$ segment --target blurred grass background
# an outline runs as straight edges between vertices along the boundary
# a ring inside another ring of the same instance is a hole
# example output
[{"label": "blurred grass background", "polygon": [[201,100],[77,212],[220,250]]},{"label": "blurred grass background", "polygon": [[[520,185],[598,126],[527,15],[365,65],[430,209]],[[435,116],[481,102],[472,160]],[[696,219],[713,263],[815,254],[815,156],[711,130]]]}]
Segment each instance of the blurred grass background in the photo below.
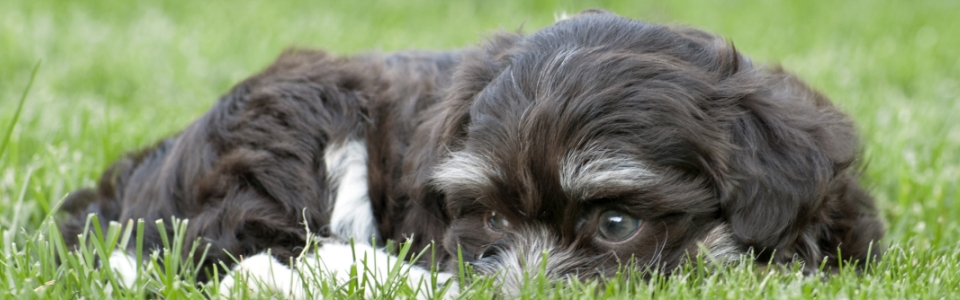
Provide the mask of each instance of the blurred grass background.
[{"label": "blurred grass background", "polygon": [[[7,130],[35,63],[42,61],[38,76],[0,158],[0,227],[3,231],[3,253],[30,253],[22,246],[68,191],[84,186],[93,186],[101,171],[119,155],[178,131],[198,116],[235,83],[265,67],[287,46],[324,48],[339,54],[410,49],[453,49],[477,45],[487,33],[499,29],[532,31],[550,24],[560,12],[574,13],[585,8],[602,8],[630,17],[660,23],[690,25],[723,35],[756,61],[783,65],[826,94],[856,120],[862,133],[866,168],[863,180],[874,194],[890,229],[885,244],[932,259],[957,252],[960,247],[960,188],[960,33],[960,0],[885,1],[689,1],[450,1],[434,0],[386,1],[119,1],[0,0],[0,129]],[[957,272],[938,284],[938,291],[959,291]],[[931,282],[904,282],[908,289],[929,290]],[[919,268],[934,261],[911,260],[903,268]],[[946,264],[960,264],[955,255]],[[4,281],[23,279],[10,274]]]}]

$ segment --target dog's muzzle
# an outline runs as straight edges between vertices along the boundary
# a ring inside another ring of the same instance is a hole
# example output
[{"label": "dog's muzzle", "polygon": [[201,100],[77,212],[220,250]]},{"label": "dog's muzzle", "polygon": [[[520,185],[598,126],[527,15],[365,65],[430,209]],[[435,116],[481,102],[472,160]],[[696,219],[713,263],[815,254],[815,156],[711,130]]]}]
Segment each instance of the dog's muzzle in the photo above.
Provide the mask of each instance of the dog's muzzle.
[{"label": "dog's muzzle", "polygon": [[528,227],[509,232],[507,236],[489,245],[472,261],[468,262],[477,274],[484,276],[493,276],[496,283],[501,286],[501,291],[504,296],[518,295],[524,282],[543,276],[551,281],[557,281],[569,279],[574,276],[580,280],[597,277],[604,274],[602,266],[613,256],[609,254],[601,255],[589,254],[572,246],[561,245],[561,240],[544,227]]}]

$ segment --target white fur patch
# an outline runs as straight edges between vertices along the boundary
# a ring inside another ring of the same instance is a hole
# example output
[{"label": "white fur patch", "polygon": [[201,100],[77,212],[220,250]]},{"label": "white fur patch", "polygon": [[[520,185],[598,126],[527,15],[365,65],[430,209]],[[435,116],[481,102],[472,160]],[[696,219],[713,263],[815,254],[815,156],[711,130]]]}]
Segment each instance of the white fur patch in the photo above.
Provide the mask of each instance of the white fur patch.
[{"label": "white fur patch", "polygon": [[332,232],[345,241],[353,238],[356,242],[369,244],[372,238],[377,235],[377,227],[368,193],[367,154],[365,145],[363,141],[348,141],[340,145],[329,145],[324,154],[328,177],[328,182],[331,188],[336,190],[333,196],[333,209],[331,213],[330,226]]},{"label": "white fur patch", "polygon": [[[316,251],[299,258],[292,269],[281,263],[271,256],[264,253],[245,258],[220,282],[220,295],[229,296],[240,275],[247,281],[247,290],[255,292],[268,291],[289,298],[296,299],[319,298],[320,284],[323,280],[333,279],[337,287],[351,280],[351,269],[356,268],[357,276],[366,277],[366,280],[358,280],[365,285],[366,293],[375,293],[383,289],[378,287],[389,282],[388,275],[394,267],[399,267],[397,275],[407,278],[406,284],[413,289],[420,291],[417,298],[431,298],[433,290],[430,286],[431,278],[430,271],[410,264],[371,246],[363,244],[356,244],[352,247],[348,244],[332,243],[321,246]],[[437,277],[437,285],[457,284],[451,280],[453,274],[439,273]],[[452,297],[456,295],[456,286],[452,286],[445,296]],[[372,298],[381,298],[374,294],[366,294]]]},{"label": "white fur patch", "polygon": [[461,151],[451,153],[449,157],[440,164],[433,175],[433,181],[440,189],[445,190],[456,188],[470,190],[475,190],[493,186],[493,178],[503,178],[503,174],[486,158],[476,154]]},{"label": "white fur patch", "polygon": [[136,258],[129,255],[120,249],[116,249],[112,253],[108,260],[109,266],[119,278],[124,287],[129,288],[133,287],[136,282],[138,274],[135,260]]},{"label": "white fur patch", "polygon": [[601,192],[652,184],[656,178],[655,174],[648,169],[644,163],[635,159],[618,155],[613,151],[598,149],[589,149],[585,151],[573,151],[561,161],[560,180],[561,187],[566,194],[576,199],[589,199]]}]

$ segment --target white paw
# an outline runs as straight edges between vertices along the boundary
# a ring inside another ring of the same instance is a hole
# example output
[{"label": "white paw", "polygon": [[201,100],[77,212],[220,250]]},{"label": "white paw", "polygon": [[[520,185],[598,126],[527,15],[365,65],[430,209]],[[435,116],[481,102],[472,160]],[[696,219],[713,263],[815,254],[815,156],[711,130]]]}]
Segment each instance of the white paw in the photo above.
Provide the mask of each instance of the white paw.
[{"label": "white paw", "polygon": [[107,260],[110,267],[117,276],[121,284],[126,288],[132,288],[136,282],[138,274],[135,259],[120,249],[115,249]]},{"label": "white paw", "polygon": [[[292,299],[318,298],[320,292],[317,283],[332,279],[336,285],[340,285],[351,280],[352,269],[356,268],[356,274],[366,277],[365,288],[369,291],[377,290],[382,286],[389,283],[389,276],[394,267],[399,267],[395,273],[406,278],[406,284],[411,288],[419,291],[417,298],[426,298],[433,293],[430,271],[408,263],[379,249],[363,244],[352,245],[337,243],[328,243],[296,261],[293,270],[266,253],[262,253],[245,258],[221,281],[219,289],[221,296],[230,296],[240,278],[246,279],[246,290],[255,295],[261,292],[273,293]],[[453,284],[445,296],[450,297],[457,294],[457,287],[452,274],[441,273],[437,275],[437,285]]]},{"label": "white paw", "polygon": [[233,271],[220,281],[219,292],[221,296],[230,297],[239,278],[237,276],[243,276],[247,292],[254,295],[267,291],[279,294],[290,299],[306,299],[306,293],[302,285],[303,281],[296,270],[291,269],[278,261],[273,257],[265,253],[261,253],[250,257],[243,258]]}]

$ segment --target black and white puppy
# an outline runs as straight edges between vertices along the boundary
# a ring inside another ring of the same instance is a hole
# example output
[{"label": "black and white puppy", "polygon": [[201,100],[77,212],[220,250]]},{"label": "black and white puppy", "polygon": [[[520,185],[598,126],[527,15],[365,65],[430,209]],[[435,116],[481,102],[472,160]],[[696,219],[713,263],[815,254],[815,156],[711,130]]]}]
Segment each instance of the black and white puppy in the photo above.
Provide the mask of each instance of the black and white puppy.
[{"label": "black and white puppy", "polygon": [[[870,246],[884,235],[871,198],[857,183],[858,139],[852,121],[821,95],[781,69],[756,66],[720,37],[695,29],[648,24],[600,11],[587,11],[529,35],[497,33],[480,47],[445,53],[407,52],[338,57],[316,51],[290,50],[264,71],[240,83],[182,132],[118,161],[104,173],[97,189],[79,190],[69,197],[62,208],[71,215],[62,225],[65,240],[75,245],[88,213],[97,213],[105,221],[189,219],[187,241],[198,240],[211,247],[204,266],[222,262],[253,273],[277,275],[294,256],[322,264],[343,275],[354,262],[346,240],[353,238],[368,255],[386,258],[386,254],[363,243],[411,240],[415,252],[436,241],[445,266],[460,252],[479,274],[497,274],[506,294],[516,290],[523,272],[539,273],[542,253],[549,252],[545,268],[548,278],[596,278],[615,272],[623,263],[634,261],[641,267],[669,272],[692,255],[706,250],[716,260],[729,261],[750,253],[760,262],[785,263],[802,260],[808,270],[837,266],[840,260],[863,260],[880,252]],[[301,253],[310,231],[327,240],[316,252]],[[158,230],[148,230],[143,238],[147,249],[161,245]],[[121,254],[109,260],[120,271],[130,259]],[[237,266],[228,254],[246,258]],[[416,267],[412,281],[427,273]]]}]

